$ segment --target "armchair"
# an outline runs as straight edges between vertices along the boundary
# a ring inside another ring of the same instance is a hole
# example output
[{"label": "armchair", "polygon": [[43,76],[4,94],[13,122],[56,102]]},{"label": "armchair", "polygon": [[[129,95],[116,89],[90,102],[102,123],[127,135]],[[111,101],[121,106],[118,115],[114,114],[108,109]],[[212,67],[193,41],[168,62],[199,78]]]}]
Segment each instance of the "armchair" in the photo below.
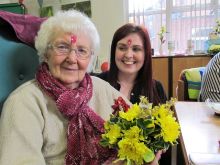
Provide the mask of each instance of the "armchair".
[{"label": "armchair", "polygon": [[176,90],[177,94],[178,101],[198,101],[199,99],[199,92],[200,92],[202,76],[205,69],[205,67],[199,67],[195,68],[185,69],[181,72],[180,77],[178,81],[177,92]]},{"label": "armchair", "polygon": [[46,18],[42,18],[29,15],[18,14],[10,12],[2,11],[0,9],[0,116],[2,110],[3,104],[5,100],[11,92],[21,84],[33,78],[34,78],[36,70],[39,64],[38,56],[36,51],[34,48],[34,39],[41,24]]},{"label": "armchair", "polygon": [[0,23],[0,115],[1,113],[2,107],[5,100],[12,91],[21,84],[33,78],[34,78],[35,72],[37,67],[39,63],[38,57],[35,49],[19,41],[15,36],[13,31],[7,26],[1,25]]}]

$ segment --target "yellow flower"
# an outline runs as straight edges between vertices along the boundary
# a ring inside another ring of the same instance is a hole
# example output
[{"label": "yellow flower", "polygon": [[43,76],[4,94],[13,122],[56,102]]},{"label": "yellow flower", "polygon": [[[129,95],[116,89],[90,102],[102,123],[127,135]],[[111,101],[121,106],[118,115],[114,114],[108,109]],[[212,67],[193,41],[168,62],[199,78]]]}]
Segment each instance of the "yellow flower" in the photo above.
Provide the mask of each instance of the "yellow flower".
[{"label": "yellow flower", "polygon": [[141,135],[140,136],[141,130],[138,126],[134,126],[132,127],[128,130],[123,131],[125,138],[134,139],[139,140],[137,139],[142,140],[145,138]]},{"label": "yellow flower", "polygon": [[123,108],[118,111],[118,113],[115,113],[110,116],[110,120],[106,122],[104,126],[105,130],[105,134],[102,134],[102,138],[100,144],[105,147],[114,148],[118,151],[118,160],[123,160],[130,165],[134,164],[136,165],[140,165],[151,162],[155,156],[155,152],[171,145],[176,144],[176,141],[179,136],[180,132],[180,127],[178,123],[173,115],[173,111],[171,110],[171,106],[173,106],[175,101],[176,100],[172,99],[165,104],[161,104],[153,107],[151,103],[144,96],[140,98],[140,104],[135,104],[126,111]]},{"label": "yellow flower", "polygon": [[112,144],[116,143],[118,138],[122,137],[121,136],[121,130],[120,126],[119,126],[116,124],[110,125],[107,123],[105,123],[104,127],[109,129],[109,131],[105,134],[104,134],[101,136],[109,139],[109,143]]},{"label": "yellow flower", "polygon": [[154,107],[153,111],[152,112],[152,116],[156,117],[157,120],[160,120],[160,118],[163,118],[167,116],[167,115],[171,115],[172,113],[172,111],[170,111],[169,107],[166,106],[166,104],[165,104],[158,106]]},{"label": "yellow flower", "polygon": [[146,145],[145,144],[141,142],[141,143],[137,140],[126,138],[121,140],[118,143],[119,148],[118,153],[119,158],[121,159],[125,159],[135,161],[135,163],[139,165],[139,164],[143,164],[143,159],[145,155],[150,149],[146,147]]},{"label": "yellow flower", "polygon": [[129,108],[127,112],[119,111],[119,116],[122,118],[128,120],[126,121],[131,121],[136,118],[138,117],[141,112],[141,111],[140,107],[136,104],[133,105],[133,106]]},{"label": "yellow flower", "polygon": [[161,118],[160,123],[161,129],[162,127],[161,134],[165,142],[170,142],[172,145],[175,141],[176,143],[176,140],[179,136],[180,132],[180,128],[179,124],[175,121],[175,118],[170,115],[166,116],[165,118]]},{"label": "yellow flower", "polygon": [[156,123],[161,127],[161,134],[157,135],[155,137],[162,136],[165,142],[170,142],[172,145],[175,142],[179,135],[180,134],[179,125],[176,121],[174,117],[173,116],[172,117],[173,113],[170,109],[169,105],[164,104],[156,107],[155,108],[152,114],[155,118],[156,119],[155,122]]}]

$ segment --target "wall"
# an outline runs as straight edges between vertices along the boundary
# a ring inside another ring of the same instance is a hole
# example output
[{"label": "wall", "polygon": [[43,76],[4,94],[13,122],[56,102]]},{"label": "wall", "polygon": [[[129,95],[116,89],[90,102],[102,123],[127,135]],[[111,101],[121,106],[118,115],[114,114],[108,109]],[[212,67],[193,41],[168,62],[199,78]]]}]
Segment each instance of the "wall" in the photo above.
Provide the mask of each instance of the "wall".
[{"label": "wall", "polygon": [[[111,40],[115,30],[120,26],[126,22],[126,12],[127,8],[124,6],[127,6],[127,0],[91,0],[92,18],[93,22],[95,23],[100,34],[101,41],[101,45],[100,49],[99,56],[100,63],[105,60],[109,60],[110,48]],[[75,2],[83,1],[84,0],[44,0],[43,6],[53,6],[54,12],[60,10],[60,1],[61,1],[62,4],[74,3]],[[39,15],[39,6],[37,0],[24,0],[24,3],[28,9],[28,13],[37,16]],[[13,3],[19,1],[17,0],[1,0],[0,4],[7,3]]]},{"label": "wall", "polygon": [[109,59],[110,51],[110,47],[112,38],[114,33],[117,28],[126,22],[125,10],[126,10],[124,6],[122,5],[124,4],[126,0],[92,0],[92,18],[94,21],[100,33],[101,39],[101,54],[102,59]]}]

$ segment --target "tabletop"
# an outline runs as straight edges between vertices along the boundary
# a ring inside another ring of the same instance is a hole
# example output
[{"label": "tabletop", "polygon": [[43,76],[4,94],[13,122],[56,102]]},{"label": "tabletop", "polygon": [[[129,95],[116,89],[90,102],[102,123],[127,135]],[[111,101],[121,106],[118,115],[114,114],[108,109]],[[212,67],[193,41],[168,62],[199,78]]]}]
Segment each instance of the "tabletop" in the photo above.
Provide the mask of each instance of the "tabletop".
[{"label": "tabletop", "polygon": [[189,155],[192,153],[215,154],[220,154],[219,142],[220,138],[220,116],[218,116],[214,115],[214,110],[213,110],[207,106],[204,102],[176,102],[175,105],[175,111],[177,119],[179,122],[181,129],[181,133],[180,142],[183,149],[184,158],[188,164],[189,162]]}]

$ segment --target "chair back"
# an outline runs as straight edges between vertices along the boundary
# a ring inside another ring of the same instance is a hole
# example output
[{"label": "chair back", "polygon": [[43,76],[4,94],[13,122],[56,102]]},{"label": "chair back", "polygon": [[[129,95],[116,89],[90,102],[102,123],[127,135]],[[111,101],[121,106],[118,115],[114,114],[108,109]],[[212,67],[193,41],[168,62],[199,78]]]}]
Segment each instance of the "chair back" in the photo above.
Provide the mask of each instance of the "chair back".
[{"label": "chair back", "polygon": [[178,101],[198,101],[198,99],[201,87],[201,82],[202,78],[205,68],[206,67],[199,67],[195,68],[185,69],[181,72],[178,82],[177,91],[177,95]]},{"label": "chair back", "polygon": [[33,78],[34,78],[37,67],[39,64],[38,56],[36,52],[36,50],[21,42],[17,40],[14,34],[14,31],[11,30],[7,27],[0,24],[0,115],[1,113],[2,107],[5,100],[11,92],[21,84]]}]

